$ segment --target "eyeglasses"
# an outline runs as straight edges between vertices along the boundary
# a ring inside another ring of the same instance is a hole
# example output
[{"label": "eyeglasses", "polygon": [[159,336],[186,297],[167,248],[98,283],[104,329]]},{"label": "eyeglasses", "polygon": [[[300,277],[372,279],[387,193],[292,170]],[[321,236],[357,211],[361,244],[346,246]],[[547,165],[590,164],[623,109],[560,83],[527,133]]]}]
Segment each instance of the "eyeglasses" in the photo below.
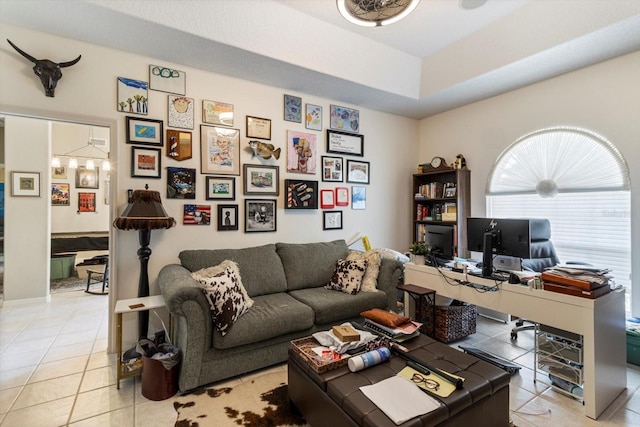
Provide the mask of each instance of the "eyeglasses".
[{"label": "eyeglasses", "polygon": [[411,381],[418,385],[422,383],[424,383],[425,387],[430,390],[438,391],[438,390],[440,386],[439,382],[436,381],[430,378],[426,378],[422,375],[418,373],[414,373],[411,378]]}]

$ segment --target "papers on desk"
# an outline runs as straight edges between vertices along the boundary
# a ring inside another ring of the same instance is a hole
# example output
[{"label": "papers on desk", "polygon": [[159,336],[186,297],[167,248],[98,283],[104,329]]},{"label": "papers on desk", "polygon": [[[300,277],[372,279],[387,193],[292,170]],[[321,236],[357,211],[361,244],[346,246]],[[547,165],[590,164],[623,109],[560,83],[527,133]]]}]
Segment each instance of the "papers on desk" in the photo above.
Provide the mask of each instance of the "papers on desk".
[{"label": "papers on desk", "polygon": [[428,413],[440,407],[440,402],[419,389],[411,381],[399,376],[394,376],[372,385],[360,387],[364,395],[368,398],[397,425],[415,417]]}]

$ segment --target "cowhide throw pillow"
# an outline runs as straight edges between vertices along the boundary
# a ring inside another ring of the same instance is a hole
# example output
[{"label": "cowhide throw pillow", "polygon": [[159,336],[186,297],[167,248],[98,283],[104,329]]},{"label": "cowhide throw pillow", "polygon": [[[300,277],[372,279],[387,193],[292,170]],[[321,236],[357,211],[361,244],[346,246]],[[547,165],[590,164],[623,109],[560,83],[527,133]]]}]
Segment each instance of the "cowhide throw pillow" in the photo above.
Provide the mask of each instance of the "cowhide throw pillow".
[{"label": "cowhide throw pillow", "polygon": [[332,290],[337,290],[354,295],[358,293],[361,287],[363,277],[367,267],[367,260],[338,260],[332,277],[329,283],[325,287]]},{"label": "cowhide throw pillow", "polygon": [[375,292],[377,289],[377,280],[379,273],[381,261],[381,256],[379,252],[370,250],[366,252],[350,251],[346,259],[349,260],[359,260],[363,259],[367,261],[367,268],[362,280],[361,292]]},{"label": "cowhide throw pillow", "polygon": [[252,307],[254,302],[248,295],[241,281],[239,269],[236,263],[231,261],[225,261],[217,266],[205,269],[192,273],[192,277],[203,285],[203,291],[210,305],[212,318],[216,329],[224,336],[239,317]]}]

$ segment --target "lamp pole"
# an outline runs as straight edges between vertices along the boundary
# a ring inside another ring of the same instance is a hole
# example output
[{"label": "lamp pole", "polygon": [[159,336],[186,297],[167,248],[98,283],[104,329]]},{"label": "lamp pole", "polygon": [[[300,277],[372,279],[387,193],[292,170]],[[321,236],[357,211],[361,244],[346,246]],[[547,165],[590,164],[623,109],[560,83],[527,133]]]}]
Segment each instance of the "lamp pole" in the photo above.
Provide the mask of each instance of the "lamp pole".
[{"label": "lamp pole", "polygon": [[[148,262],[152,252],[149,247],[151,230],[147,229],[139,229],[139,241],[140,247],[137,252],[140,262],[140,274],[138,288],[138,297],[144,297],[149,296]],[[148,311],[141,311],[138,313],[139,331],[139,339],[146,339],[148,334],[149,312]]]}]

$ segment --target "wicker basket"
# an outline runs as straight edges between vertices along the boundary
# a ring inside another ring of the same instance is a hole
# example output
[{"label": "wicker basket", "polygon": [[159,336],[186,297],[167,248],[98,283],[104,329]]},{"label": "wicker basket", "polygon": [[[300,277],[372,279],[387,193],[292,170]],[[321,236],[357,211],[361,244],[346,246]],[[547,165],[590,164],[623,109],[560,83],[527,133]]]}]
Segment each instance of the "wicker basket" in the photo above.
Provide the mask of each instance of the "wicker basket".
[{"label": "wicker basket", "polygon": [[[474,305],[454,301],[451,306],[436,306],[435,321],[435,329],[434,338],[442,342],[447,343],[470,335],[476,333],[476,327],[477,307]],[[429,305],[423,308],[423,313],[427,313],[426,318],[423,319],[426,331],[431,333],[433,320],[433,306]]]},{"label": "wicker basket", "polygon": [[343,357],[342,359],[328,362],[321,361],[317,354],[313,352],[312,348],[320,346],[320,344],[312,337],[311,336],[303,338],[297,340],[291,341],[291,347],[305,362],[309,364],[312,369],[319,374],[321,374],[347,365],[349,357]]}]

